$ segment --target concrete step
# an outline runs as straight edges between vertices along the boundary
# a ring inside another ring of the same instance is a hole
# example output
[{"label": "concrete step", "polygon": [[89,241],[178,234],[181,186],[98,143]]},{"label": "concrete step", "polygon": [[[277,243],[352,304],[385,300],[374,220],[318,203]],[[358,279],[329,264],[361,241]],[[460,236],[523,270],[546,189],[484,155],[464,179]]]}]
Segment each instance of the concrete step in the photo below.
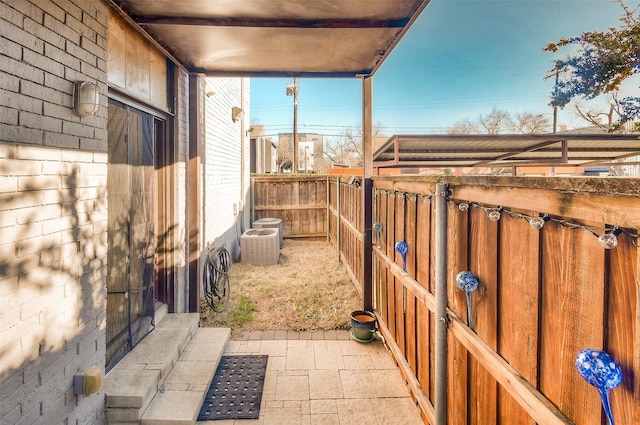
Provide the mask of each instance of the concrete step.
[{"label": "concrete step", "polygon": [[138,423],[155,396],[165,383],[175,364],[179,361],[180,355],[184,353],[198,328],[199,314],[167,314],[160,320],[155,329],[136,346],[131,352],[106,375],[104,383],[107,423],[114,425]]},{"label": "concrete step", "polygon": [[191,341],[174,366],[161,389],[144,413],[140,422],[141,425],[194,425],[197,420],[201,407],[227,343],[230,337],[230,328],[198,328]]}]

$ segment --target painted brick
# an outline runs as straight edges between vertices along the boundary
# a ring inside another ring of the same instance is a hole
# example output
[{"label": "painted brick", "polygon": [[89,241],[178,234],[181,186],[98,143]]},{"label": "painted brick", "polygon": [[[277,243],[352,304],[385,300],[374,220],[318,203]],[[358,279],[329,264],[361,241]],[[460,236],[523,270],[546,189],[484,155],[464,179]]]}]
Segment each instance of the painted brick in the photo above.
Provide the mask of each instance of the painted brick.
[{"label": "painted brick", "polygon": [[[12,424],[17,423],[19,419],[21,416],[21,409],[19,405],[15,405],[10,411],[5,411],[5,409],[0,407],[0,415],[2,415],[2,419],[8,424]],[[6,407],[11,409],[11,406]],[[1,401],[0,404],[1,406]]]},{"label": "painted brick", "polygon": [[[67,26],[82,37],[86,37],[93,41],[96,40],[96,31],[92,28],[80,20],[73,17],[67,15],[65,23],[66,27]],[[100,29],[99,33],[104,33],[107,31]],[[80,47],[81,42],[74,43]]]},{"label": "painted brick", "polygon": [[52,44],[57,46],[60,48],[64,48],[64,38],[55,32],[42,25],[42,22],[36,22],[30,19],[25,18],[24,29],[31,34],[35,36],[46,43]]},{"label": "painted brick", "polygon": [[[39,1],[38,6],[45,12],[44,21],[46,27],[52,27],[48,24],[47,17],[53,17],[60,22],[64,21],[66,14],[64,10],[53,2],[49,1]],[[56,32],[61,33],[56,27],[55,29]]]},{"label": "painted brick", "polygon": [[[57,161],[51,160],[47,160],[46,158],[42,158],[45,160],[41,162],[42,166],[42,176],[50,176],[69,175],[73,166],[68,163],[61,163]],[[60,194],[58,194],[58,199],[57,197],[56,202],[60,202]],[[55,189],[59,189],[61,185],[57,184]],[[40,188],[41,190],[44,188]],[[59,160],[59,154],[58,157]],[[51,184],[48,185],[51,186]]]},{"label": "painted brick", "polygon": [[41,165],[39,161],[27,160],[15,160],[13,161],[9,161],[3,164],[3,173],[6,175],[14,175],[19,176],[32,175],[39,175],[41,170]]},{"label": "painted brick", "polygon": [[7,142],[15,142],[35,144],[42,144],[43,134],[41,130],[25,128],[23,127],[12,126],[0,123],[0,140]]},{"label": "painted brick", "polygon": [[5,103],[9,103],[13,96],[11,92],[18,92],[20,85],[20,78],[16,76],[4,73],[0,73],[0,102]]},{"label": "painted brick", "polygon": [[106,51],[108,47],[108,42],[106,34],[105,35],[97,34],[96,35],[96,45],[98,45],[98,46]]},{"label": "painted brick", "polygon": [[79,137],[71,135],[60,133],[49,133],[44,133],[44,139],[43,141],[45,146],[51,146],[63,148],[75,149],[79,149]]},{"label": "painted brick", "polygon": [[[45,87],[40,84],[36,84],[30,81],[26,81],[22,80],[20,86],[20,92],[25,95],[44,100],[64,105],[71,105],[72,93],[67,94],[51,88]],[[43,79],[44,81],[44,74]]]},{"label": "painted brick", "polygon": [[0,62],[0,70],[12,75],[18,76],[22,80],[28,80],[41,85],[44,81],[44,71],[41,69],[24,62],[18,61],[12,58],[8,58]]},{"label": "painted brick", "polygon": [[82,10],[77,4],[83,5],[83,0],[78,0],[77,2],[73,2],[68,0],[52,0],[52,1],[67,12],[67,17],[71,16],[80,21],[82,14]]},{"label": "painted brick", "polygon": [[89,38],[85,36],[83,36],[80,40],[80,46],[87,51],[91,53],[95,56],[98,57],[103,56],[105,52],[104,48],[103,48],[99,46]]},{"label": "painted brick", "polygon": [[[64,65],[57,62],[49,58],[44,57],[41,55],[25,49],[24,51],[23,58],[24,63],[32,66],[37,69],[43,70],[46,75],[51,74],[56,75],[60,77],[64,76]],[[46,85],[46,79],[45,82]]]},{"label": "painted brick", "polygon": [[30,2],[26,1],[17,1],[15,2],[11,2],[11,6],[19,12],[25,16],[28,17],[37,22],[43,22],[43,11]]},{"label": "painted brick", "polygon": [[86,7],[83,12],[82,21],[85,25],[93,30],[96,34],[100,34],[107,35],[107,27],[104,20],[100,20],[103,18],[103,14],[95,8]]},{"label": "painted brick", "polygon": [[0,106],[0,123],[12,125],[18,125],[18,110]]},{"label": "painted brick", "polygon": [[0,158],[12,158],[16,157],[18,151],[17,150],[17,146],[12,144],[0,144]]},{"label": "painted brick", "polygon": [[[38,189],[41,190],[53,189],[57,190],[61,188],[60,187],[59,178],[45,178],[39,177],[37,181],[38,181]],[[34,176],[20,176],[18,179],[18,188],[21,190],[32,190],[34,183]]]},{"label": "painted brick", "polygon": [[85,50],[76,44],[70,41],[67,41],[65,47],[65,51],[74,57],[80,60],[80,62],[84,62],[92,65],[96,65],[96,56]]},{"label": "painted brick", "polygon": [[62,120],[55,118],[44,116],[40,114],[35,114],[28,112],[24,111],[20,113],[20,125],[27,127],[41,129],[46,131],[61,132],[62,130]]},{"label": "painted brick", "polygon": [[[46,220],[57,217],[60,217],[61,210],[60,206],[56,205],[38,205],[34,206],[21,209],[22,217],[19,218],[18,222],[21,224],[26,224]],[[46,232],[48,229],[42,229]]]},{"label": "painted brick", "polygon": [[19,95],[20,96],[12,96],[14,102],[11,102],[17,105],[15,107],[21,111],[36,113],[41,114],[43,109],[43,104],[42,100],[33,98],[32,97]]},{"label": "painted brick", "polygon": [[[39,236],[42,232],[42,228],[41,224],[33,224],[29,223],[29,224],[9,226],[1,231],[2,238],[8,238],[4,240],[12,240],[16,242],[32,238]],[[2,210],[6,207],[3,205]],[[16,203],[12,199],[12,203]],[[5,199],[0,198],[0,201]]]},{"label": "painted brick", "polygon": [[[71,55],[64,50],[56,47],[50,44],[46,44],[44,50],[45,52],[45,56],[51,59],[63,64],[67,67],[77,70],[81,69],[80,68],[80,61],[75,57]],[[69,42],[65,41],[65,46]]]},{"label": "painted brick", "polygon": [[93,127],[85,125],[81,123],[71,122],[66,120],[63,124],[63,132],[71,135],[83,137],[94,137],[94,131]]},{"label": "painted brick", "polygon": [[44,393],[44,399],[41,406],[41,415],[53,423],[61,423],[74,409],[74,404],[66,404],[64,398],[57,396],[58,392],[55,387],[49,391]]},{"label": "painted brick", "polygon": [[[58,76],[58,74],[47,73],[45,74],[44,85],[46,86],[65,93],[73,93],[73,82],[67,80]],[[62,69],[62,74],[64,74],[64,69]]]},{"label": "painted brick", "polygon": [[49,386],[51,391],[57,388],[62,388],[68,385],[72,385],[72,375],[69,376],[65,374],[65,366],[74,360],[75,354],[74,350],[65,349],[61,350],[56,350],[52,352],[48,352],[41,358],[43,359],[37,372],[40,380],[43,387]]},{"label": "painted brick", "polygon": [[80,72],[85,75],[89,76],[95,80],[106,71],[98,66],[97,65],[95,60],[94,63],[81,62],[80,67]]},{"label": "painted brick", "polygon": [[40,408],[39,404],[36,406],[31,405],[27,406],[22,406],[22,416],[18,422],[14,425],[31,425],[37,423],[40,416]]},{"label": "painted brick", "polygon": [[3,42],[0,45],[0,54],[14,59],[18,61],[22,59],[22,46],[12,41],[3,38]]},{"label": "painted brick", "polygon": [[15,9],[9,6],[8,2],[0,2],[0,15],[3,21],[9,22],[16,26],[21,27],[24,18],[22,14]]},{"label": "painted brick", "polygon": [[[44,52],[44,42],[20,27],[2,21],[3,37],[16,43],[26,48],[40,53]],[[24,2],[15,2],[15,4],[20,4]]]},{"label": "painted brick", "polygon": [[0,375],[2,377],[2,381],[0,384],[0,402],[4,401],[11,394],[19,390],[23,384],[23,372],[21,368],[20,370],[14,371],[8,376]]},{"label": "painted brick", "polygon": [[65,105],[51,103],[44,100],[43,105],[43,114],[47,116],[54,117],[62,119],[68,119],[72,117],[73,113],[70,108],[71,108],[71,104]]},{"label": "painted brick", "polygon": [[[12,276],[11,273],[10,267],[7,267],[8,271],[5,278],[0,279],[0,298],[15,295],[18,290],[18,278],[14,272]],[[6,259],[11,258],[6,254],[9,250],[13,256],[13,241],[2,245],[0,245],[0,255],[4,258],[3,262],[6,266],[10,262]],[[8,309],[1,310],[4,317],[12,317]],[[0,321],[0,329],[5,329],[10,324]],[[9,249],[5,248],[9,247]],[[0,397],[1,399],[1,392]]]},{"label": "painted brick", "polygon": [[80,138],[80,148],[84,150],[89,150],[102,151],[107,152],[108,146],[104,139],[94,138],[90,139],[84,138]]},{"label": "painted brick", "polygon": [[[60,161],[61,157],[60,150],[52,149],[48,149],[44,150],[40,147],[24,145],[17,145],[16,150],[15,159],[34,160]],[[40,186],[39,189],[43,189]]]},{"label": "painted brick", "polygon": [[[65,41],[68,40],[76,44],[80,43],[80,34],[76,31],[64,24],[59,18],[48,15],[45,15],[44,20],[44,27],[36,33],[40,38],[40,34],[46,34],[48,38],[43,38],[47,43],[55,45],[59,49],[64,50],[65,46]],[[50,5],[54,3],[46,2]],[[62,19],[64,19],[63,15]]]}]

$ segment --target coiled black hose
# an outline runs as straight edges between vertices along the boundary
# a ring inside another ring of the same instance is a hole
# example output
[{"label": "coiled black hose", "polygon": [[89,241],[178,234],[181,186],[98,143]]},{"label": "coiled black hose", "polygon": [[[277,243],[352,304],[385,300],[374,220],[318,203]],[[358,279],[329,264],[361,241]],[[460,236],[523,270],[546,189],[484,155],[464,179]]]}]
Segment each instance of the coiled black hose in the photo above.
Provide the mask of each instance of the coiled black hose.
[{"label": "coiled black hose", "polygon": [[230,290],[229,273],[231,262],[231,258],[229,252],[223,247],[216,247],[208,250],[204,265],[203,277],[204,295],[208,303],[215,312],[221,312],[225,310],[229,303]]}]

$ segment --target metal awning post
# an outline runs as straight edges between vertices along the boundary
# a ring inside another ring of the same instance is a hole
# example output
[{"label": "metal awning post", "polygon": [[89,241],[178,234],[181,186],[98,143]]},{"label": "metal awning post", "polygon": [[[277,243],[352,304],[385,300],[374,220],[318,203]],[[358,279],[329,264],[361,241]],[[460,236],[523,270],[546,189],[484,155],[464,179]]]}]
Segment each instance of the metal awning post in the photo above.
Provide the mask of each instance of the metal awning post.
[{"label": "metal awning post", "polygon": [[436,214],[435,233],[435,299],[436,303],[435,312],[436,321],[435,326],[435,417],[436,425],[447,425],[447,329],[448,324],[447,307],[447,272],[446,267],[447,255],[447,207],[448,185],[439,182],[436,186],[435,203]]},{"label": "metal awning post", "polygon": [[363,236],[363,267],[362,271],[363,309],[367,311],[372,311],[372,303],[373,299],[372,294],[373,289],[372,272],[372,257],[373,253],[372,244],[372,192],[373,186],[372,182],[373,160],[372,137],[373,120],[372,115],[372,78],[368,76],[363,79],[363,125],[362,137],[363,147],[363,181],[361,187],[362,192]]}]

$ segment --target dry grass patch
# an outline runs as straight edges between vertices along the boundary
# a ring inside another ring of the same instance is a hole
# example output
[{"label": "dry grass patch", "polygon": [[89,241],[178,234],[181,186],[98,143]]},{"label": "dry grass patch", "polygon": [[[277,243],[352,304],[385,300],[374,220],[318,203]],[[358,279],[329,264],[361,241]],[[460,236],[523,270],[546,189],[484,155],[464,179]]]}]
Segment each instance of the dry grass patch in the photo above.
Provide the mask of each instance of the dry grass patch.
[{"label": "dry grass patch", "polygon": [[327,242],[286,240],[281,251],[279,264],[272,266],[255,266],[238,263],[233,264],[230,272],[231,294],[229,308],[223,313],[214,313],[205,301],[201,307],[201,325],[213,327],[231,327],[234,334],[254,330],[307,330],[350,329],[350,313],[361,308],[361,301],[351,281],[338,261],[336,249]]}]

